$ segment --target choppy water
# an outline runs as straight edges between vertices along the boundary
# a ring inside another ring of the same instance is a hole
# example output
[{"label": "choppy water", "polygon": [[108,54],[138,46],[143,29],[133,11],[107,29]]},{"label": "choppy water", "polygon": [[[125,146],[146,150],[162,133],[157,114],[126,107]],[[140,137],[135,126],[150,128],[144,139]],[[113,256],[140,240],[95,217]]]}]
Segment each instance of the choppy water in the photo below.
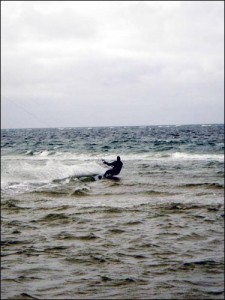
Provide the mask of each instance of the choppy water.
[{"label": "choppy water", "polygon": [[[201,126],[191,125],[189,126],[167,126],[34,129],[1,130],[1,149],[1,203],[2,221],[1,298],[6,299],[108,299],[224,299],[224,125]],[[108,180],[92,181],[91,175],[104,173],[106,169],[100,158],[110,161],[114,160],[119,154],[124,164],[118,180]]]}]

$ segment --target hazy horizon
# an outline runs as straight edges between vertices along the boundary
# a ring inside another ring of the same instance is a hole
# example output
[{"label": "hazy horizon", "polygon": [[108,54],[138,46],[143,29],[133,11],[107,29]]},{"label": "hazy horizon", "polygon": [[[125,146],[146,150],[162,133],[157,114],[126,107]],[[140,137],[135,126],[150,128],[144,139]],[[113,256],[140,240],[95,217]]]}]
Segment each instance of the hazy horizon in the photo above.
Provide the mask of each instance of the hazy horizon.
[{"label": "hazy horizon", "polygon": [[140,125],[118,125],[110,126],[112,125],[102,126],[75,126],[57,127],[30,127],[12,128],[1,128],[1,130],[5,130],[28,129],[61,129],[83,128],[101,128],[107,127],[111,128],[118,127],[170,127],[189,126],[211,126],[220,125],[224,125],[224,123],[214,123],[208,124],[210,123],[205,124],[199,123],[195,123],[191,124],[166,124]]}]

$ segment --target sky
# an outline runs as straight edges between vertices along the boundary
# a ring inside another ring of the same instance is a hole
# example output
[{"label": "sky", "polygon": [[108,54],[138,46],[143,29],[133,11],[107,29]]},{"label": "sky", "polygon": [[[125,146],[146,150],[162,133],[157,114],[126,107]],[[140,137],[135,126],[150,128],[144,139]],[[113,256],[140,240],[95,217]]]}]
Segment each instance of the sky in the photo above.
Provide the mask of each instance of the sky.
[{"label": "sky", "polygon": [[203,124],[224,123],[224,1],[1,1],[1,128],[79,127],[102,126],[125,126]]}]

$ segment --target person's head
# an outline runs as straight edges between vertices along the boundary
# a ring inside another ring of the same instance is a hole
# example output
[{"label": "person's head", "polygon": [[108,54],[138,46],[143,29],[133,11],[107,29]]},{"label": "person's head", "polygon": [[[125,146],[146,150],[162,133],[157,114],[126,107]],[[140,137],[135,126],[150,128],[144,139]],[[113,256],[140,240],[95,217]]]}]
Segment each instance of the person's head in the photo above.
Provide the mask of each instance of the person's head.
[{"label": "person's head", "polygon": [[120,161],[120,156],[117,156],[117,161]]}]

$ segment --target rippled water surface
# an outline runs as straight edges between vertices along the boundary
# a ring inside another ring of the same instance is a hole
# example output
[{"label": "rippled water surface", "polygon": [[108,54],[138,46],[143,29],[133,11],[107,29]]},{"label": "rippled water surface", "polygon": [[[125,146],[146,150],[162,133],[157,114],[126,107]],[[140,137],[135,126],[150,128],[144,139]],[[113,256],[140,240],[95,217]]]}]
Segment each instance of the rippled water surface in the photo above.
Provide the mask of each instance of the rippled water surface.
[{"label": "rippled water surface", "polygon": [[[1,295],[2,299],[197,299],[224,299],[224,129],[223,125],[200,126],[190,126],[164,126],[96,128],[78,128],[2,130],[1,193],[2,230]],[[124,166],[117,179],[94,181],[94,175],[104,173],[107,168],[101,163],[101,158],[111,162],[117,155],[121,156]]]}]

